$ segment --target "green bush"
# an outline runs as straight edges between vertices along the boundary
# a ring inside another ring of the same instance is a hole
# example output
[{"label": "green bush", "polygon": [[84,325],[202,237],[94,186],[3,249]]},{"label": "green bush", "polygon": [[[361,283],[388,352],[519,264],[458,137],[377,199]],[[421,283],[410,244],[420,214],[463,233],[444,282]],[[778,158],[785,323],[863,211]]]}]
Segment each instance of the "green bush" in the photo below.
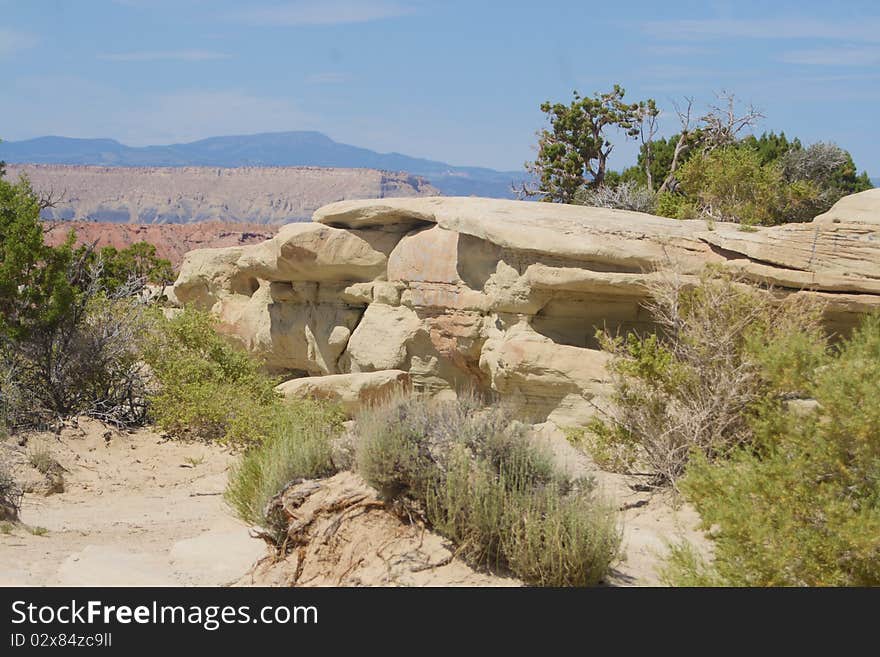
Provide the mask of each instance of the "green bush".
[{"label": "green bush", "polygon": [[610,365],[613,388],[610,407],[589,426],[601,457],[609,457],[622,466],[636,465],[654,474],[656,484],[675,484],[695,452],[712,461],[741,445],[754,442],[753,419],[763,403],[772,408],[784,396],[797,396],[825,358],[826,342],[820,326],[821,308],[793,297],[781,302],[768,293],[741,283],[728,275],[706,272],[697,286],[674,274],[658,279],[650,291],[652,300],[646,305],[659,329],[656,334],[615,336],[599,332],[600,344],[613,356]]},{"label": "green bush", "polygon": [[220,439],[239,444],[258,443],[270,433],[265,417],[270,417],[278,396],[274,390],[275,381],[266,374],[257,360],[234,346],[216,331],[216,321],[206,312],[188,309],[169,320],[159,316],[143,350],[144,358],[151,368],[160,388],[150,396],[151,414],[158,426],[173,435],[187,435],[209,440]]},{"label": "green bush", "polygon": [[705,155],[689,159],[677,173],[682,188],[688,197],[693,200],[701,215],[717,221],[732,221],[749,225],[769,225],[777,222],[787,199],[787,187],[783,179],[780,167],[774,163],[762,165],[758,153],[751,148],[739,146],[732,146],[714,150]]},{"label": "green bush", "polygon": [[880,316],[870,317],[829,362],[815,372],[808,388],[819,404],[813,413],[796,412],[783,404],[763,409],[755,425],[756,439],[753,447],[737,450],[729,460],[712,463],[699,457],[691,465],[680,487],[700,512],[703,524],[712,530],[716,545],[714,563],[710,565],[688,557],[686,548],[677,551],[666,575],[672,583],[682,584],[706,582],[751,586],[880,586],[880,405]]},{"label": "green bush", "polygon": [[530,584],[541,585],[591,585],[603,580],[616,556],[620,540],[614,512],[594,495],[591,481],[574,481],[558,472],[548,454],[531,443],[524,426],[511,421],[504,409],[496,406],[481,408],[474,396],[464,395],[457,402],[439,402],[416,398],[398,398],[381,407],[367,409],[358,417],[357,471],[389,501],[403,506],[408,514],[422,516],[431,527],[457,544],[457,552],[470,562],[494,568],[507,568]]},{"label": "green bush", "polygon": [[303,401],[289,403],[280,402],[264,407],[262,415],[256,419],[261,425],[260,432],[264,437],[260,444],[252,446],[230,472],[225,498],[241,519],[250,524],[262,527],[276,544],[280,544],[287,529],[285,519],[266,516],[267,503],[289,483],[300,478],[313,478],[330,476],[335,470],[332,459],[331,441],[340,434],[345,416],[337,406],[321,402]]},{"label": "green bush", "polygon": [[111,300],[100,293],[80,299],[70,312],[51,327],[35,327],[19,339],[0,343],[0,418],[11,430],[41,426],[53,419],[80,414],[87,415],[120,425],[136,425],[146,420],[146,398],[147,374],[138,354],[138,344],[149,324],[147,309],[133,298]]},{"label": "green bush", "polygon": [[170,261],[157,257],[155,245],[144,241],[140,241],[120,250],[110,246],[103,247],[97,255],[97,259],[101,266],[101,279],[105,289],[110,290],[120,289],[127,284],[130,279],[135,278],[146,283],[158,285],[166,285],[174,280],[175,276]]},{"label": "green bush", "polygon": [[665,191],[657,194],[655,201],[654,212],[658,215],[683,220],[692,219],[696,219],[700,217],[700,213],[695,202],[683,195]]},{"label": "green bush", "polygon": [[757,225],[772,225],[787,222],[807,221],[827,210],[843,195],[868,188],[866,176],[856,177],[851,158],[847,152],[832,144],[817,144],[805,149],[797,141],[790,145],[783,136],[781,142],[770,147],[770,142],[758,141],[752,137],[731,145],[695,155],[686,161],[676,174],[679,184],[675,193],[663,191],[656,199],[656,213],[678,219],[703,218],[712,220],[737,222],[746,227]]}]

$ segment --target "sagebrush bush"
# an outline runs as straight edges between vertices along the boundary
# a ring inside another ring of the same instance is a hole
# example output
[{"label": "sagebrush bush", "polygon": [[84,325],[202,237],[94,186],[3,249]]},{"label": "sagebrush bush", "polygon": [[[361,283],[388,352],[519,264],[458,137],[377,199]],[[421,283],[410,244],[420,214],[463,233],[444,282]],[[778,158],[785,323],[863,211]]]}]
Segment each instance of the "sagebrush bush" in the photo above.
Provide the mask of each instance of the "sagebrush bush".
[{"label": "sagebrush bush", "polygon": [[657,194],[653,210],[658,215],[683,220],[698,219],[701,215],[698,207],[695,201],[681,194],[664,191]]},{"label": "sagebrush bush", "polygon": [[600,344],[610,353],[613,390],[610,407],[589,426],[600,449],[624,464],[637,461],[655,475],[657,484],[674,484],[695,452],[711,460],[722,457],[739,446],[753,442],[752,420],[763,400],[772,405],[787,397],[802,395],[804,386],[826,357],[826,343],[820,322],[822,307],[795,296],[780,301],[770,293],[741,283],[729,275],[707,272],[695,285],[674,274],[659,278],[650,290],[651,300],[646,305],[658,327],[656,334],[616,336],[600,332]]},{"label": "sagebrush bush", "polygon": [[150,397],[152,417],[161,429],[175,435],[187,435],[209,440],[224,440],[235,443],[258,443],[269,434],[262,419],[272,415],[266,411],[277,402],[278,396],[274,389],[275,381],[264,372],[260,362],[244,351],[235,347],[216,331],[216,320],[203,311],[187,309],[170,319],[158,316],[154,329],[145,341],[143,355],[159,384],[158,389]]},{"label": "sagebrush bush", "polygon": [[358,416],[357,471],[389,501],[402,505],[408,514],[422,516],[432,528],[455,542],[457,553],[475,564],[508,569],[532,585],[590,585],[604,578],[617,555],[620,539],[614,512],[595,495],[590,481],[574,481],[557,471],[550,456],[531,442],[524,426],[511,421],[504,409],[495,405],[483,409],[475,396],[464,394],[459,401],[438,402],[419,398],[398,397],[383,406],[366,409]]},{"label": "sagebrush bush", "polygon": [[755,444],[731,454],[730,459],[713,463],[698,457],[690,466],[680,488],[699,510],[704,526],[711,527],[716,546],[714,563],[704,564],[679,550],[666,576],[674,583],[715,582],[730,585],[763,586],[880,586],[880,404],[880,316],[869,318],[824,366],[818,369],[807,386],[819,406],[811,413],[796,412],[784,405],[763,408],[755,425]]},{"label": "sagebrush bush", "polygon": [[100,292],[91,292],[70,313],[50,327],[35,327],[13,341],[0,342],[0,412],[11,429],[38,427],[53,419],[82,414],[120,425],[136,425],[146,420],[148,376],[139,357],[138,345],[149,324],[149,310],[133,298],[112,299]]},{"label": "sagebrush bush", "polygon": [[289,483],[300,478],[313,478],[329,476],[335,472],[332,456],[332,440],[341,433],[345,415],[338,406],[322,402],[304,400],[295,402],[280,402],[262,407],[262,415],[255,419],[261,424],[262,442],[249,448],[230,472],[224,497],[240,518],[249,524],[261,527],[269,538],[279,545],[287,528],[284,519],[267,516],[267,505],[270,499],[279,493]]},{"label": "sagebrush bush", "polygon": [[545,586],[589,586],[601,581],[607,576],[610,565],[619,549],[620,537],[615,517],[608,508],[597,512],[595,498],[587,492],[574,492],[568,495],[561,495],[558,488],[547,487],[537,496],[524,491],[514,506],[517,511],[507,526],[502,538],[502,552],[510,568],[525,581]]}]

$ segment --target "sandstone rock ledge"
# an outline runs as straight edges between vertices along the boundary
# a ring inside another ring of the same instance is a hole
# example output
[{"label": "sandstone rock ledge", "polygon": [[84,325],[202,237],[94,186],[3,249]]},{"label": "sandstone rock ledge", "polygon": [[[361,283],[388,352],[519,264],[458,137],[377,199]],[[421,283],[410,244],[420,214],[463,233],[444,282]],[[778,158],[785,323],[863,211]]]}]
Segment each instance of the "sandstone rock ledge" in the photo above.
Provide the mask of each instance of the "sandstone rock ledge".
[{"label": "sandstone rock ledge", "polygon": [[[843,333],[855,325],[861,314],[880,307],[880,189],[845,198],[817,221],[742,232],[736,225],[674,220],[633,212],[584,207],[475,198],[406,198],[339,202],[319,208],[311,223],[285,225],[275,237],[259,245],[191,251],[186,257],[173,291],[179,301],[214,311],[220,318],[225,331],[277,370],[296,376],[344,375],[397,369],[409,374],[414,389],[442,395],[466,385],[495,392],[512,404],[525,419],[537,422],[549,419],[561,425],[580,424],[594,412],[593,400],[606,389],[605,356],[595,345],[595,329],[650,328],[650,319],[642,307],[648,284],[659,269],[670,268],[689,278],[711,263],[735,271],[752,281],[773,286],[782,293],[811,295],[826,300],[828,326]],[[333,381],[338,390],[350,385]]]}]

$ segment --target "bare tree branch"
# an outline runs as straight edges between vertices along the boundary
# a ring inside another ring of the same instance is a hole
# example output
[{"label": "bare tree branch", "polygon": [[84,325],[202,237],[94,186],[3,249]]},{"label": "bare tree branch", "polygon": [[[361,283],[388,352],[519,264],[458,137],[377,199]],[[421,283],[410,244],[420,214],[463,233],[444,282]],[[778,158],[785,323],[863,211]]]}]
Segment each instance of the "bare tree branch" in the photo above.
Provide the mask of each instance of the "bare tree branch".
[{"label": "bare tree branch", "polygon": [[683,111],[675,101],[673,104],[681,125],[678,142],[676,144],[669,172],[660,187],[659,192],[670,191],[675,179],[675,173],[679,165],[682,156],[689,148],[688,140],[691,134],[691,117],[694,100],[691,96],[685,98],[687,105]]}]

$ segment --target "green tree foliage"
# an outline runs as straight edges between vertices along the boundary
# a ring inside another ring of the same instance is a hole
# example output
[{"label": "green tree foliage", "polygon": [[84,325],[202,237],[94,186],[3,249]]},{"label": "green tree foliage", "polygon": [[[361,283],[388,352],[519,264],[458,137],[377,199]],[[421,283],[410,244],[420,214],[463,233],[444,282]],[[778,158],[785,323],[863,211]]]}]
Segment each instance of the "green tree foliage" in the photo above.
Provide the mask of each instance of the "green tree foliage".
[{"label": "green tree foliage", "polygon": [[[656,212],[661,215],[684,219],[701,217],[721,221],[732,221],[747,225],[770,225],[787,222],[806,221],[827,210],[843,196],[871,188],[866,172],[858,176],[850,153],[833,144],[820,142],[805,148],[798,139],[789,140],[784,133],[778,135],[771,132],[757,137],[750,135],[726,147],[692,154],[676,172],[677,185],[674,192],[662,192],[656,199]],[[665,154],[664,146],[655,149],[661,158]]]},{"label": "green tree foliage", "polygon": [[[636,164],[626,169],[618,175],[621,182],[631,181],[647,186],[646,166],[652,171],[652,189],[657,192],[670,171],[676,147],[680,138],[680,134],[674,134],[667,138],[660,137],[653,140],[649,154],[647,145],[643,144],[640,148]],[[699,143],[699,132],[692,132],[685,138],[686,145],[679,158],[679,165],[684,164],[690,158],[694,151],[694,147]],[[613,183],[615,172],[609,172],[605,179],[609,183]]]},{"label": "green tree foliage", "polygon": [[[36,195],[25,177],[14,183],[0,178],[0,417],[9,429],[43,424],[50,418],[86,413],[122,424],[143,421],[145,410],[145,377],[136,357],[136,341],[144,325],[144,309],[132,300],[119,298],[123,291],[136,292],[136,286],[113,287],[99,275],[98,258],[89,248],[73,249],[75,237],[72,233],[59,248],[46,245],[40,213],[46,203]],[[118,280],[136,277],[138,268],[151,253],[135,250],[129,263],[123,260],[112,270]]]},{"label": "green tree foliage", "polygon": [[799,192],[785,184],[780,167],[776,163],[762,164],[758,152],[749,147],[729,146],[689,160],[679,169],[678,176],[685,200],[692,203],[700,216],[719,221],[731,221],[749,225],[760,224],[765,225],[775,223],[777,218],[789,202],[795,202]]},{"label": "green tree foliage", "polygon": [[656,116],[656,108],[652,100],[635,103],[624,103],[625,90],[616,84],[611,92],[597,93],[592,97],[581,97],[576,91],[570,104],[544,102],[540,108],[549,118],[551,128],[542,130],[539,137],[537,159],[525,166],[539,177],[538,193],[542,196],[542,200],[569,203],[573,201],[577,192],[586,185],[596,187],[603,184],[607,170],[607,159],[614,147],[607,135],[608,129],[620,129],[628,138],[637,138],[641,133],[641,119],[652,113]]},{"label": "green tree foliage", "polygon": [[[694,120],[690,98],[685,109],[675,108],[681,121],[681,132],[666,138],[656,136],[658,109],[653,99],[630,104],[623,101],[624,91],[617,85],[611,92],[584,99],[576,93],[570,104],[544,102],[540,109],[549,116],[550,127],[540,132],[537,159],[525,166],[538,177],[540,187],[529,195],[542,195],[542,200],[653,212],[675,218],[701,218],[738,222],[744,225],[765,225],[808,220],[830,208],[840,197],[868,189],[872,186],[866,172],[859,174],[849,152],[833,144],[819,142],[806,148],[798,138],[791,139],[784,133],[743,134],[764,116],[752,106],[740,112],[733,94],[721,94],[722,105],[710,105],[706,113]],[[619,173],[606,168],[613,146],[607,133],[612,127],[623,131],[625,137],[642,140],[637,163]]]},{"label": "green tree foliage", "polygon": [[81,247],[81,252],[87,255],[88,263],[95,268],[101,284],[105,290],[111,291],[123,289],[133,281],[140,284],[147,283],[158,285],[165,285],[174,280],[175,276],[170,261],[157,257],[155,245],[142,241],[119,250],[112,246],[106,246],[97,251],[89,251],[87,247]]},{"label": "green tree foliage", "polygon": [[800,150],[804,148],[798,138],[789,141],[784,132],[777,134],[773,132],[763,132],[759,138],[754,135],[748,135],[742,139],[740,143],[756,151],[760,164],[764,165],[777,162],[792,149]]},{"label": "green tree foliage", "polygon": [[60,247],[52,249],[44,244],[42,223],[40,219],[40,201],[25,178],[14,184],[0,177],[0,336],[7,340],[21,339],[37,328],[51,328],[67,315],[76,302],[79,294],[78,285],[82,284],[82,270],[72,250],[72,238]]}]

